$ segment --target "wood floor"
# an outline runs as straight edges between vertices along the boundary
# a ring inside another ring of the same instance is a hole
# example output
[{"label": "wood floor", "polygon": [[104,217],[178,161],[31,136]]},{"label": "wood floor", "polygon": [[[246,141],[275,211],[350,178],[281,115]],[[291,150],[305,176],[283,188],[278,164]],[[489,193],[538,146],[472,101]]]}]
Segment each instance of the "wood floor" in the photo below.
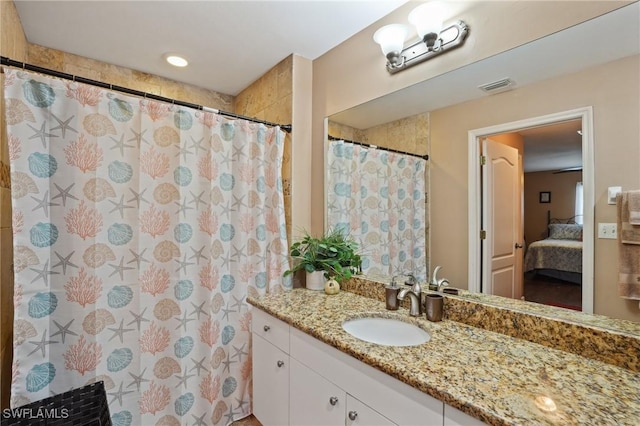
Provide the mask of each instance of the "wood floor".
[{"label": "wood floor", "polygon": [[532,302],[580,310],[582,305],[582,294],[580,285],[540,275],[539,276],[532,272],[525,274],[524,285],[524,294],[525,300]]}]

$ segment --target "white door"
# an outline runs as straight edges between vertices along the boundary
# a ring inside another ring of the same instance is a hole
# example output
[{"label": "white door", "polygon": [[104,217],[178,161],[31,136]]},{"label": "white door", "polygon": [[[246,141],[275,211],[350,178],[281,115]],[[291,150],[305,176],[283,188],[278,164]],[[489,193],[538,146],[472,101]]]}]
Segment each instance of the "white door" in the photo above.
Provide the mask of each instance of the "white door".
[{"label": "white door", "polygon": [[483,205],[482,210],[482,228],[486,233],[486,238],[483,242],[482,249],[482,270],[483,292],[495,295],[512,298],[521,298],[523,292],[522,288],[523,274],[521,269],[523,252],[521,212],[521,205],[520,166],[518,149],[484,138],[482,144],[482,151],[487,160],[482,168]]}]

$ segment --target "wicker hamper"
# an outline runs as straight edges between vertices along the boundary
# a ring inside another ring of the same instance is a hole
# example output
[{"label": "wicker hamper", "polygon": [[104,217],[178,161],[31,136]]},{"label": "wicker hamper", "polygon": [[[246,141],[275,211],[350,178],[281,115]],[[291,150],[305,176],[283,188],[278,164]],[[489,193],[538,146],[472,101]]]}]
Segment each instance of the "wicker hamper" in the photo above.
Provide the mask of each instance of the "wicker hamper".
[{"label": "wicker hamper", "polygon": [[101,381],[56,395],[10,410],[3,410],[0,419],[0,426],[107,426],[112,426],[104,385]]}]

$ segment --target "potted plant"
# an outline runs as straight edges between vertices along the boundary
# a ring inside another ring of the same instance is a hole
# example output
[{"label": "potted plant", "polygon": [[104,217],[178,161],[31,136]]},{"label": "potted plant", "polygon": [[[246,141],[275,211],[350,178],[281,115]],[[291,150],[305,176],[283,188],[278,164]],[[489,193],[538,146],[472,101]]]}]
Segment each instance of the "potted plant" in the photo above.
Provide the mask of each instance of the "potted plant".
[{"label": "potted plant", "polygon": [[285,271],[284,276],[303,270],[307,272],[307,288],[318,290],[324,289],[325,279],[332,278],[339,282],[349,279],[352,275],[358,272],[362,262],[361,256],[357,253],[358,245],[354,240],[337,229],[331,229],[319,237],[313,237],[306,231],[302,239],[292,244],[289,252],[295,264],[290,270]]}]

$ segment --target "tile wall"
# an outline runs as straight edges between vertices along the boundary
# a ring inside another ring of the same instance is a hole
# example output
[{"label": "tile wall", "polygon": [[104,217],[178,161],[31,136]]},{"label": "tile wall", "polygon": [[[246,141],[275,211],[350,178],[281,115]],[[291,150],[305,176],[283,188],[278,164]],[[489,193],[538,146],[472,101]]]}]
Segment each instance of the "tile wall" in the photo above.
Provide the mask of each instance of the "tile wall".
[{"label": "tile wall", "polygon": [[[9,155],[4,117],[4,104],[0,101],[0,408],[8,408],[10,391],[12,355],[13,293],[13,244],[11,222],[11,199],[10,188]],[[20,61],[25,61],[27,57],[27,42],[14,5],[12,1],[0,1],[0,55]],[[0,99],[3,99],[4,74],[0,74]]]},{"label": "tile wall", "polygon": [[[293,85],[292,73],[293,69],[293,55],[290,55],[237,95],[235,101],[235,112],[245,116],[255,117],[259,119],[281,124],[292,124],[292,107]],[[283,183],[288,242],[292,239],[291,182],[292,170],[291,153],[292,141],[291,134],[287,132],[285,140],[283,166]]]},{"label": "tile wall", "polygon": [[429,113],[427,112],[393,121],[365,129],[358,129],[341,124],[329,121],[329,134],[332,136],[365,143],[387,148],[394,149],[421,155],[429,154],[429,132],[430,120]]}]

